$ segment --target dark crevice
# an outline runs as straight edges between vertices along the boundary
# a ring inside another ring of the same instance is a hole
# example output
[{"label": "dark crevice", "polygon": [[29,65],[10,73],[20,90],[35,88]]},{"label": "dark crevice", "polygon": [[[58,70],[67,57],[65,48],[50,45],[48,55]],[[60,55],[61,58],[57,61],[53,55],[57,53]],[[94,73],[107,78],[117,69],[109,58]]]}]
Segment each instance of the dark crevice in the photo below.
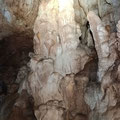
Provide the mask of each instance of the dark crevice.
[{"label": "dark crevice", "polygon": [[[17,98],[19,97],[17,94],[19,88],[19,84],[17,83],[16,82],[17,75],[21,67],[26,66],[30,59],[28,55],[30,53],[28,52],[33,52],[33,35],[34,37],[33,31],[28,31],[26,32],[21,32],[15,33],[9,36],[3,38],[0,42],[0,107],[0,120],[8,120],[8,117],[11,113],[13,109],[13,106]],[[6,110],[10,110],[8,111],[6,113]],[[17,95],[18,97],[14,97]],[[13,99],[10,98],[13,97]]]}]

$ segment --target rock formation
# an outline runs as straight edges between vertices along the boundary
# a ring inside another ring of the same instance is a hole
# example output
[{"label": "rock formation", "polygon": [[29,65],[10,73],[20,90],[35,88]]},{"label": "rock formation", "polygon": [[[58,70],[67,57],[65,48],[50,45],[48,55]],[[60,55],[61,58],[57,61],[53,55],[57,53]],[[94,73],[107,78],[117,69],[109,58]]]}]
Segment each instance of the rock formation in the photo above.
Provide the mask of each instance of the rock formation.
[{"label": "rock formation", "polygon": [[[0,120],[73,120],[119,120],[120,118],[119,111],[120,113],[120,105],[119,107],[120,99],[119,91],[120,79],[120,16],[118,11],[120,11],[120,4],[119,0],[21,0],[17,1],[13,0],[0,0],[0,27],[3,27],[0,33],[0,40],[3,41],[1,49],[6,47],[5,55],[7,55],[0,58],[0,64],[5,65],[18,65],[19,62],[19,73],[17,66],[17,76],[12,81],[6,78],[2,77],[8,88],[8,95],[4,95],[0,96],[2,98],[0,103],[2,106],[0,109]],[[32,52],[30,43],[33,36],[32,29],[34,33],[33,44],[34,52]],[[8,55],[10,53],[14,56],[12,60]],[[29,53],[30,61],[28,63],[28,58],[25,58]],[[11,59],[10,63],[5,62],[6,59]],[[9,38],[8,46],[4,45]],[[4,54],[0,51],[1,56]],[[17,59],[14,59],[15,55]],[[8,112],[6,112],[8,108]]]},{"label": "rock formation", "polygon": [[[80,27],[75,23],[74,16],[74,10],[73,5],[74,1],[72,0],[61,1],[62,0],[52,0],[48,2],[42,1],[39,7],[39,10],[38,15],[35,22],[34,29],[35,36],[34,37],[34,47],[35,53],[30,62],[31,72],[28,80],[29,82],[30,92],[33,97],[35,101],[35,114],[38,120],[42,119],[45,120],[50,119],[54,119],[54,120],[58,119],[63,120],[65,116],[67,120],[68,119],[70,119],[69,116],[69,111],[73,109],[72,106],[74,107],[74,101],[73,103],[74,95],[74,85],[75,87],[74,78],[76,73],[77,73],[84,68],[84,66],[89,59],[88,53],[87,53],[85,48],[79,47],[79,36],[81,36],[81,34]],[[62,114],[67,114],[64,116],[65,115]]]}]

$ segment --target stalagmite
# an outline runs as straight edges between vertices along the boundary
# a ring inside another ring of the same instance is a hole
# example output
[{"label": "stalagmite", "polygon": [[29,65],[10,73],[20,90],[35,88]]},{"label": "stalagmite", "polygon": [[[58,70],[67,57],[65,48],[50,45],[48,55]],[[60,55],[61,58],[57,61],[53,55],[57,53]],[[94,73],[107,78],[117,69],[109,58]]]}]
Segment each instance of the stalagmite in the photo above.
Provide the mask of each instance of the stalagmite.
[{"label": "stalagmite", "polygon": [[[34,41],[35,56],[39,58],[41,57],[42,59],[36,61],[31,59],[31,63],[30,64],[32,71],[31,75],[29,77],[30,88],[32,92],[32,96],[34,97],[36,110],[35,109],[35,114],[38,120],[42,119],[47,120],[48,118],[54,120],[62,120],[63,118],[62,116],[65,111],[69,110],[68,104],[66,103],[70,100],[72,96],[70,95],[73,90],[74,85],[71,77],[71,73],[73,78],[75,73],[79,72],[79,70],[84,68],[84,66],[89,59],[89,57],[86,52],[85,49],[81,48],[78,47],[79,43],[79,36],[81,36],[80,27],[79,29],[77,25],[75,22],[74,17],[73,0],[65,0],[67,1],[60,0],[51,0],[48,2],[42,1],[39,7],[39,10],[37,18],[35,22],[34,29],[35,34]],[[65,76],[64,83],[68,81],[71,84],[65,86],[66,92],[64,93],[60,87],[61,82],[62,80]],[[65,96],[68,101],[64,100]],[[67,80],[66,76],[67,74],[68,78]]]}]

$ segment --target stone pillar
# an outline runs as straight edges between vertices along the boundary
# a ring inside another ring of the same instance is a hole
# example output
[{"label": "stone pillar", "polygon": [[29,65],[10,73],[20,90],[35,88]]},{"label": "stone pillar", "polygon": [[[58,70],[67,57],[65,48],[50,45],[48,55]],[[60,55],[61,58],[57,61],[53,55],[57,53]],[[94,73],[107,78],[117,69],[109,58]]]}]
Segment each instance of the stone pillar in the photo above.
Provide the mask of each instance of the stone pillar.
[{"label": "stone pillar", "polygon": [[81,35],[80,27],[75,23],[74,16],[73,0],[49,0],[49,2],[47,1],[41,1],[39,8],[38,16],[37,17],[34,26],[34,34],[35,32],[34,41],[34,54],[32,56],[30,64],[31,68],[31,72],[29,76],[29,86],[33,97],[35,102],[35,114],[37,118],[37,120],[63,120],[63,114],[67,114],[72,103],[73,94],[74,88],[74,74],[78,73],[81,69],[83,69],[85,64],[89,57],[88,57],[86,52],[82,49],[78,48],[79,40],[79,38]]}]

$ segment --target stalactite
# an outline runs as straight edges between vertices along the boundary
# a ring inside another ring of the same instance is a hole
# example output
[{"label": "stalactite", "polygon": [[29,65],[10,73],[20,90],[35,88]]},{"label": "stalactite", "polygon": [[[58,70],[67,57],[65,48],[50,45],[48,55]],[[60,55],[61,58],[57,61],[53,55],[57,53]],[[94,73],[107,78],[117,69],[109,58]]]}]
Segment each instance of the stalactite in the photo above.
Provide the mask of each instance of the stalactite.
[{"label": "stalactite", "polygon": [[110,53],[109,42],[110,37],[109,39],[110,34],[103,24],[102,23],[102,22],[98,16],[94,14],[96,13],[93,12],[91,11],[89,12],[87,17],[90,24],[90,28],[92,31],[95,43],[95,48],[96,48],[99,60],[99,68],[98,73],[99,81],[102,81],[103,77],[107,71],[114,63],[116,59],[116,53],[114,52],[115,53]]}]

